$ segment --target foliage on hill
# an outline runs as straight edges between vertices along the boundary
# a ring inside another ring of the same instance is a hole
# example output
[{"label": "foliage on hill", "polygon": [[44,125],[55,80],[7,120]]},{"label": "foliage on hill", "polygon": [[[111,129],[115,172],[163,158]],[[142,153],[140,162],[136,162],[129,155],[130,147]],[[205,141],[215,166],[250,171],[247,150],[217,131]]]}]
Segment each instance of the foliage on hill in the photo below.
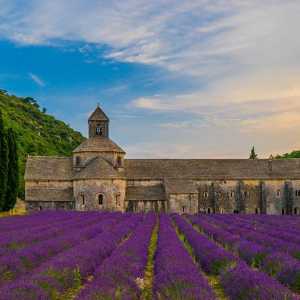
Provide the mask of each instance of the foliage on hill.
[{"label": "foliage on hill", "polygon": [[24,197],[24,180],[23,178],[25,167],[26,158],[28,154],[33,155],[70,155],[73,149],[81,143],[85,139],[80,133],[75,131],[66,124],[47,114],[45,109],[40,110],[38,103],[33,98],[29,97],[23,98],[12,95],[8,95],[6,91],[0,89],[0,110],[2,111],[5,128],[12,128],[16,135],[17,139],[19,162],[20,177],[19,196]]},{"label": "foliage on hill", "polygon": [[288,159],[295,158],[300,158],[300,150],[294,150],[296,151],[292,151],[292,152],[281,155],[277,155],[276,158],[284,158]]}]

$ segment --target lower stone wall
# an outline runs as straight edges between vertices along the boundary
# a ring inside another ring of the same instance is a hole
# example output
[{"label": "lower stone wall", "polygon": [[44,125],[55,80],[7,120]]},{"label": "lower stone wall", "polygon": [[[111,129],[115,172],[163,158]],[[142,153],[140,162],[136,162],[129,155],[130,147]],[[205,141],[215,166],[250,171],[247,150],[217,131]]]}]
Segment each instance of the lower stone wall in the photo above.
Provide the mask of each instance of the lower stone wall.
[{"label": "lower stone wall", "polygon": [[80,180],[74,181],[74,195],[76,203],[76,210],[85,211],[97,210],[118,211],[125,211],[125,203],[124,205],[126,186],[126,181],[122,179],[114,179],[108,180],[102,179],[104,180]]},{"label": "lower stone wall", "polygon": [[[74,198],[72,190],[72,197],[64,197],[52,198],[53,194],[49,192],[47,197],[42,197],[38,194],[37,198],[27,198],[27,210],[64,209],[75,209],[75,205],[74,201],[60,201],[76,198],[76,210],[86,210],[137,211],[164,211],[172,213],[185,213],[194,214],[199,212],[210,213],[238,213],[257,214],[261,213],[282,215],[280,214],[300,214],[300,180],[219,180],[215,181],[195,180],[195,184],[198,192],[192,191],[188,193],[167,194],[165,199],[153,199],[153,201],[143,201],[147,198],[141,198],[141,201],[127,201],[125,193],[127,184],[134,186],[150,186],[163,183],[159,180],[132,180],[128,181],[123,180],[85,180],[74,182]],[[38,189],[49,191],[53,188],[58,188],[64,191],[70,189],[70,182],[30,182],[26,183],[27,197],[31,190]],[[103,204],[100,204],[99,195],[103,195]]]},{"label": "lower stone wall", "polygon": [[27,201],[26,204],[26,210],[30,212],[31,211],[54,210],[71,210],[75,209],[75,202],[71,201]]},{"label": "lower stone wall", "polygon": [[167,201],[163,200],[158,200],[156,201],[125,201],[126,211],[129,212],[148,212],[152,211],[157,212],[166,212],[167,210]]},{"label": "lower stone wall", "polygon": [[169,212],[184,213],[195,213],[199,212],[210,213],[235,213],[258,214],[262,213],[271,214],[300,214],[300,181],[296,180],[271,180],[261,181],[257,180],[213,181],[195,181],[198,187],[198,194],[193,193],[189,194],[172,194],[168,195],[169,203]]}]

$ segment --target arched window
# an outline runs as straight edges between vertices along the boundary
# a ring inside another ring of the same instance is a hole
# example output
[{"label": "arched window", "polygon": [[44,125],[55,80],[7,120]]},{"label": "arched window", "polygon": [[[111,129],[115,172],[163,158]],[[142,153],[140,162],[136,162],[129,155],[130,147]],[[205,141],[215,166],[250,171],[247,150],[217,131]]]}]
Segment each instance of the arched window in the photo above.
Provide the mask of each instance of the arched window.
[{"label": "arched window", "polygon": [[116,199],[116,206],[120,206],[120,194],[119,192],[116,196],[115,201]]},{"label": "arched window", "polygon": [[98,197],[98,204],[102,206],[103,204],[104,197],[103,194],[99,194]]},{"label": "arched window", "polygon": [[119,155],[117,158],[117,166],[120,167],[122,166],[122,159]]},{"label": "arched window", "polygon": [[294,214],[297,215],[298,215],[298,208],[296,206],[294,209]]},{"label": "arched window", "polygon": [[81,160],[80,156],[76,156],[75,160],[76,166],[80,165],[81,161]]},{"label": "arched window", "polygon": [[85,205],[85,197],[83,193],[81,193],[80,196],[82,204],[83,205]]},{"label": "arched window", "polygon": [[259,213],[259,209],[257,208],[255,208],[255,214],[258,214]]}]

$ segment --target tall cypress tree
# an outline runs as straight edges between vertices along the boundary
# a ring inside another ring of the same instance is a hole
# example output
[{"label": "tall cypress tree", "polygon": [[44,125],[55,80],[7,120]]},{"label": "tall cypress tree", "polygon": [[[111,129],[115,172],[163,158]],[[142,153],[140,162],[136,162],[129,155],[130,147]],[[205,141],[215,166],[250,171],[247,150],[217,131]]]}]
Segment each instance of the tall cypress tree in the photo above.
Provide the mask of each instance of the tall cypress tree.
[{"label": "tall cypress tree", "polygon": [[3,121],[2,113],[0,110],[0,211],[2,211],[4,207],[5,200],[7,187],[7,183],[8,163],[8,152],[7,139]]},{"label": "tall cypress tree", "polygon": [[17,146],[16,141],[16,137],[13,130],[12,129],[8,129],[7,135],[8,149],[8,168],[6,197],[5,198],[3,210],[7,211],[13,208],[15,205],[17,197],[19,179],[18,164]]},{"label": "tall cypress tree", "polygon": [[255,147],[253,146],[251,150],[251,152],[249,158],[250,159],[257,159],[258,156],[257,155],[255,151]]}]

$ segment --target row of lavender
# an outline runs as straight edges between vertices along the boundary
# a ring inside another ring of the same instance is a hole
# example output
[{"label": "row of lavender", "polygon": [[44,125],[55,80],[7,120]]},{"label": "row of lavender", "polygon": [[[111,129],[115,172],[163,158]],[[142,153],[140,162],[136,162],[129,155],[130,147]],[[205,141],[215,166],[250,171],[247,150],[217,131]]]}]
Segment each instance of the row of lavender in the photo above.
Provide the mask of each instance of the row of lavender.
[{"label": "row of lavender", "polygon": [[237,256],[222,247],[215,242],[208,239],[206,235],[200,233],[194,229],[192,225],[181,217],[174,215],[173,217],[179,229],[185,236],[187,241],[192,247],[196,260],[203,269],[208,275],[215,275],[219,277],[220,283],[227,296],[231,299],[284,299],[299,299],[299,297],[294,295],[289,289],[279,283],[271,277],[262,272],[255,270],[248,266]]},{"label": "row of lavender", "polygon": [[[143,221],[144,215],[97,213],[90,213],[92,214],[70,215],[70,220],[66,221],[65,218],[60,219],[63,224],[55,235],[45,233],[46,239],[39,238],[30,242],[26,237],[26,244],[19,245],[19,249],[13,250],[10,257],[3,256],[1,270],[0,299],[54,299],[65,298],[64,294],[81,287],[89,277],[96,269],[118,246],[120,242],[130,234],[135,227]],[[33,228],[33,237],[36,237],[36,230]],[[57,226],[52,223],[50,230]],[[4,248],[11,245],[5,244]]]},{"label": "row of lavender", "polygon": [[[253,268],[257,268],[261,271],[275,279],[283,285],[288,287],[296,293],[300,293],[300,263],[299,259],[300,247],[297,235],[287,240],[285,233],[280,229],[290,222],[290,232],[287,226],[287,235],[292,235],[291,231],[296,232],[299,227],[299,221],[296,219],[273,217],[240,216],[228,215],[217,215],[203,216],[189,216],[188,219],[195,225],[208,237],[218,244],[229,250],[228,253],[232,253],[241,260]],[[270,223],[267,222],[270,217]]]}]

